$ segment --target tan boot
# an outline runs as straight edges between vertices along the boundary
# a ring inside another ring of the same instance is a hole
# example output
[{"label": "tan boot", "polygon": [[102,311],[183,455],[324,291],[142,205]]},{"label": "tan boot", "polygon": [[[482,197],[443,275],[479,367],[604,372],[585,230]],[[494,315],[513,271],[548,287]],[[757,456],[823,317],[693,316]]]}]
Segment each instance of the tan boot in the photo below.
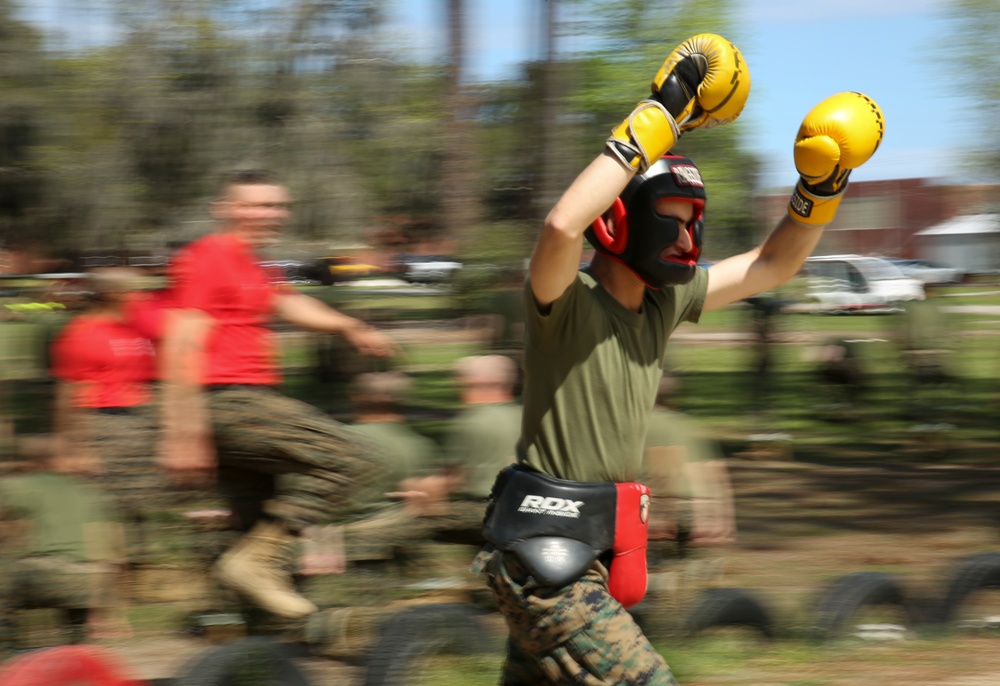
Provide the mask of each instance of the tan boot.
[{"label": "tan boot", "polygon": [[289,575],[282,566],[287,560],[288,549],[294,538],[281,523],[272,521],[261,521],[216,562],[214,572],[219,581],[246,596],[262,608],[278,616],[289,619],[299,619],[317,611],[317,607],[294,589]]}]

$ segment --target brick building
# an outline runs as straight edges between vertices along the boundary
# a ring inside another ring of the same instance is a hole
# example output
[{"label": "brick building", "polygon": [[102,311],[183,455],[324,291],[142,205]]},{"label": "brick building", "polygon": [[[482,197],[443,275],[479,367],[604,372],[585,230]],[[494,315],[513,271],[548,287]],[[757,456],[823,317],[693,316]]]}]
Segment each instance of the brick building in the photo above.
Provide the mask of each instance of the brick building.
[{"label": "brick building", "polygon": [[[971,186],[942,184],[937,179],[910,178],[893,180],[851,182],[834,222],[827,227],[815,255],[850,253],[905,258],[919,258],[920,241],[915,234],[957,216],[988,213],[1000,205],[1000,184]],[[755,210],[762,226],[772,227],[785,212],[791,187],[781,192],[759,196]]]}]

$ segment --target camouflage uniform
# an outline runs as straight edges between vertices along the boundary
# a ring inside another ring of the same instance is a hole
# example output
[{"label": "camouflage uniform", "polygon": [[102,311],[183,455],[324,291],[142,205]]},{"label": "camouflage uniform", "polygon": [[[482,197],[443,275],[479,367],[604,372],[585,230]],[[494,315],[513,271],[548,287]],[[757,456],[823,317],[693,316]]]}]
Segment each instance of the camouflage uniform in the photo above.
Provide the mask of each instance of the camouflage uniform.
[{"label": "camouflage uniform", "polygon": [[505,617],[510,631],[502,686],[536,686],[540,684],[585,684],[594,686],[616,684],[659,686],[677,684],[662,656],[654,650],[632,617],[610,594],[607,587],[608,574],[604,566],[597,562],[577,581],[561,589],[553,589],[539,586],[516,561],[499,552],[487,549],[480,553],[474,564],[474,571],[484,570],[498,607]]},{"label": "camouflage uniform", "polygon": [[178,511],[195,503],[204,507],[205,493],[176,489],[165,469],[158,464],[156,452],[159,435],[158,405],[150,404],[112,413],[95,410],[88,411],[86,419],[91,448],[100,460],[100,470],[93,480],[113,498],[126,528],[127,556],[134,562],[155,562],[160,554],[172,555],[179,542],[198,538],[195,527],[178,515]]},{"label": "camouflage uniform", "polygon": [[455,499],[448,502],[446,510],[440,514],[429,516],[434,529],[434,539],[442,542],[481,546],[485,543],[482,534],[484,516],[487,504],[484,499]]},{"label": "camouflage uniform", "polygon": [[101,460],[101,470],[97,478],[99,485],[116,498],[118,509],[130,518],[147,512],[170,509],[176,502],[176,493],[172,493],[170,481],[166,473],[158,464],[156,458],[157,422],[154,409],[150,407],[135,407],[117,414],[95,411],[88,412],[87,422],[92,449]]},{"label": "camouflage uniform", "polygon": [[[106,496],[92,485],[76,478],[53,473],[39,472],[0,480],[0,583],[0,644],[16,644],[13,623],[14,610],[25,608],[57,608],[76,612],[77,620],[85,619],[87,609],[109,607],[116,601],[114,580],[121,560],[121,533]],[[82,631],[82,623],[78,622],[77,630]],[[83,638],[79,633],[73,640]]]},{"label": "camouflage uniform", "polygon": [[38,555],[7,561],[0,581],[4,582],[0,590],[0,595],[10,600],[4,604],[8,607],[48,607],[72,609],[79,608],[104,607],[109,603],[105,595],[109,587],[109,579],[118,572],[113,565],[107,563],[79,561],[66,556]]},{"label": "camouflage uniform", "polygon": [[23,626],[19,626],[17,609],[48,608],[62,610],[64,617],[64,639],[47,638],[46,643],[65,640],[70,643],[81,643],[86,637],[86,622],[89,610],[96,607],[106,607],[113,601],[110,593],[117,570],[113,565],[95,562],[84,562],[64,556],[43,555],[10,560],[0,560],[0,661],[6,652],[26,648],[25,640],[31,640]]},{"label": "camouflage uniform", "polygon": [[429,537],[432,527],[424,517],[418,516],[400,502],[387,499],[384,493],[399,491],[405,478],[427,476],[432,470],[432,464],[438,450],[435,443],[402,422],[390,421],[353,423],[349,428],[365,437],[378,447],[387,467],[383,477],[373,485],[377,498],[369,504],[367,513],[346,523],[343,530],[346,560],[351,561],[389,560],[398,558],[405,548],[412,548]]},{"label": "camouflage uniform", "polygon": [[240,529],[247,530],[264,514],[283,522],[291,531],[300,531],[307,526],[328,523],[346,514],[362,511],[383,497],[373,485],[385,467],[378,453],[369,441],[313,406],[283,395],[268,386],[231,386],[211,389],[207,398],[219,463],[220,490],[229,501]]}]

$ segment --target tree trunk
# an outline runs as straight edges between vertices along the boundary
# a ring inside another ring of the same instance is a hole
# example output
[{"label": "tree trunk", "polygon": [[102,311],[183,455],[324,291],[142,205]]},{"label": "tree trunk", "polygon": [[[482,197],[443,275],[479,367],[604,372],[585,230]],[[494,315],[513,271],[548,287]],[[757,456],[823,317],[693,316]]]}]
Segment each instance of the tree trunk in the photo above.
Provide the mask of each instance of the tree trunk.
[{"label": "tree trunk", "polygon": [[447,114],[443,121],[441,185],[442,193],[442,227],[446,236],[462,244],[468,240],[478,228],[482,215],[479,194],[479,172],[473,128],[473,117],[475,113],[476,97],[462,82],[465,69],[465,0],[448,0],[449,57],[447,75]]}]

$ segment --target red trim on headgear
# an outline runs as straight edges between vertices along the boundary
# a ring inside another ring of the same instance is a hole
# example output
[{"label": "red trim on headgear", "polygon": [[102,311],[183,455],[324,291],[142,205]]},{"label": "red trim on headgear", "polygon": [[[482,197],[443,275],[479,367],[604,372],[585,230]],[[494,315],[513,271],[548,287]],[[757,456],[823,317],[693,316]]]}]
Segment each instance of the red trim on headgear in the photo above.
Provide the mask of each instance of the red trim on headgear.
[{"label": "red trim on headgear", "polygon": [[616,197],[609,211],[613,214],[615,225],[615,235],[612,236],[602,214],[592,224],[595,235],[605,249],[616,254],[623,252],[628,242],[628,225],[626,212],[624,204],[620,198]]}]

